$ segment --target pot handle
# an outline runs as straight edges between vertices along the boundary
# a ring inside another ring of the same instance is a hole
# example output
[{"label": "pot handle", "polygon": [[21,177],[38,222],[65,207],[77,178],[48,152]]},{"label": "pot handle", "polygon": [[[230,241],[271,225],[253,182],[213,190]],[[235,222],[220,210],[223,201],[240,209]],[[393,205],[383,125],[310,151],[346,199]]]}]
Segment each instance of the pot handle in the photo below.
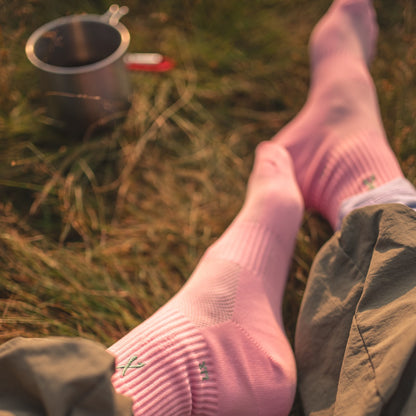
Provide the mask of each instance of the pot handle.
[{"label": "pot handle", "polygon": [[124,16],[129,13],[129,9],[126,5],[121,7],[116,4],[112,4],[109,8],[108,11],[101,16],[104,21],[113,26],[116,26],[119,22],[120,19]]},{"label": "pot handle", "polygon": [[[175,65],[173,60],[158,53],[129,53],[124,56],[124,62],[128,70],[135,71],[160,72],[164,72],[172,69]],[[101,16],[102,20],[115,27],[119,22],[119,20],[129,12],[129,8],[126,6],[121,7],[116,4],[112,4],[106,13]]]},{"label": "pot handle", "polygon": [[175,62],[171,59],[158,53],[127,53],[124,57],[124,62],[128,70],[133,71],[160,72],[165,72],[170,70],[175,67]]}]

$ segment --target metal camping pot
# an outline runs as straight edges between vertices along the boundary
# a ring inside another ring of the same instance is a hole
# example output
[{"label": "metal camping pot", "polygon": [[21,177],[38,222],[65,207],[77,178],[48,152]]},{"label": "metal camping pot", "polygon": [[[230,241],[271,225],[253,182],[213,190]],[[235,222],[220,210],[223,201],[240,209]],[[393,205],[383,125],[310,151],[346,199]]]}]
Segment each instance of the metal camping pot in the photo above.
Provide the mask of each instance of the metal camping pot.
[{"label": "metal camping pot", "polygon": [[158,54],[129,54],[127,63],[126,52],[130,42],[130,34],[124,25],[118,21],[128,12],[128,8],[112,5],[104,15],[95,15],[89,14],[68,16],[56,19],[40,27],[29,38],[26,44],[26,54],[31,63],[40,70],[42,87],[46,97],[48,114],[60,126],[71,131],[83,132],[89,127],[102,125],[124,116],[129,108],[131,92],[128,69],[158,71],[168,70],[172,67],[171,63]]}]

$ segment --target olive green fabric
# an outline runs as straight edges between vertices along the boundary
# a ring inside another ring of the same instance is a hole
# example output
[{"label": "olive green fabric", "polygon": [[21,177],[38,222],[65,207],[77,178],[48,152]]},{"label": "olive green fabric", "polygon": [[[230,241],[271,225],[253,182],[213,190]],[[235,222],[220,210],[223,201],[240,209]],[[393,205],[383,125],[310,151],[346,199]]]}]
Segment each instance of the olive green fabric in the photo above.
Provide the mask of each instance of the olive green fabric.
[{"label": "olive green fabric", "polygon": [[333,415],[351,416],[370,415],[414,416],[416,411],[416,356],[416,212],[404,205],[393,204],[366,207],[353,212],[345,219],[341,230],[335,234],[321,250],[314,262],[308,282],[298,321],[295,345],[299,377],[299,387],[306,415],[322,416]]},{"label": "olive green fabric", "polygon": [[132,416],[131,400],[123,396],[116,394],[111,382],[111,377],[115,369],[114,358],[108,354],[103,346],[88,340],[75,338],[50,337],[41,339],[25,338],[16,338],[0,346],[0,416]]}]

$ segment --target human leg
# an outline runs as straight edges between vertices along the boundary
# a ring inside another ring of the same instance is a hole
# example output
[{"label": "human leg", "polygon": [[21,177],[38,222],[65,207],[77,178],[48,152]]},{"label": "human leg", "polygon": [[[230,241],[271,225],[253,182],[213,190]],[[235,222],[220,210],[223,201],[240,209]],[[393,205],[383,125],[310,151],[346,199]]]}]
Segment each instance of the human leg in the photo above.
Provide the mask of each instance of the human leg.
[{"label": "human leg", "polygon": [[416,334],[413,329],[416,323],[415,284],[416,264],[415,260],[416,216],[412,208],[416,207],[416,189],[405,180],[394,155],[388,144],[380,118],[375,90],[366,66],[374,48],[376,28],[371,2],[366,0],[336,0],[313,33],[311,43],[312,83],[307,103],[299,116],[274,138],[288,149],[294,160],[295,171],[307,206],[318,211],[337,229],[344,218],[342,229],[332,237],[315,259],[308,281],[297,325],[295,346],[300,390],[306,415],[411,415],[416,401],[415,365]]},{"label": "human leg", "polygon": [[220,239],[209,248],[183,289],[169,302],[145,322],[133,330],[109,349],[117,358],[117,372],[113,381],[118,392],[133,397],[135,415],[251,415],[259,413],[266,415],[286,415],[290,410],[295,390],[296,374],[293,354],[284,332],[281,314],[281,302],[292,253],[303,210],[302,199],[294,177],[292,162],[288,154],[278,143],[264,142],[257,148],[254,166],[249,180],[246,199],[239,214]]},{"label": "human leg", "polygon": [[[311,208],[321,213],[331,224],[334,228],[339,228],[342,217],[346,215],[345,208],[340,216],[341,206],[346,199],[394,181],[392,188],[387,187],[385,194],[400,196],[401,192],[408,193],[408,184],[405,180],[395,156],[388,143],[381,119],[375,88],[368,69],[368,65],[374,53],[378,29],[371,0],[335,0],[329,10],[317,25],[312,34],[310,44],[311,70],[311,86],[307,101],[299,115],[273,138],[287,148],[294,161],[296,174],[307,208]],[[374,203],[369,193],[369,204]]]}]

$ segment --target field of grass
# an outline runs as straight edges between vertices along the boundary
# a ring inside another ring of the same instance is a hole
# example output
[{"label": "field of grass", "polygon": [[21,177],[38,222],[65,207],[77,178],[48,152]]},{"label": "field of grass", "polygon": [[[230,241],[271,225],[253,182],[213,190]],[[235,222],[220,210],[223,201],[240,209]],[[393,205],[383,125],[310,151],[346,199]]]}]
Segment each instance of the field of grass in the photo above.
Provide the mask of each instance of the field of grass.
[{"label": "field of grass", "polygon": [[[131,51],[151,52],[158,51],[174,58],[178,64],[173,71],[161,74],[135,73],[131,75],[134,90],[133,103],[124,123],[111,132],[86,137],[68,136],[54,129],[45,113],[37,76],[24,54],[24,45],[31,32],[51,19],[74,13],[104,13],[112,2],[105,0],[72,0],[65,2],[46,0],[0,0],[0,342],[16,336],[83,336],[109,345],[146,318],[175,293],[189,276],[203,252],[225,229],[241,206],[256,144],[269,138],[294,116],[304,103],[309,81],[307,43],[310,30],[330,4],[330,0],[210,0],[183,0],[125,1],[131,12],[122,20],[132,34]],[[378,56],[372,67],[388,137],[407,177],[416,184],[416,9],[414,0],[375,0],[381,30]],[[299,235],[284,306],[284,314],[289,336],[293,340],[296,318],[313,257],[330,234],[329,225],[315,215],[307,212]],[[298,401],[291,414],[302,415]]]}]

